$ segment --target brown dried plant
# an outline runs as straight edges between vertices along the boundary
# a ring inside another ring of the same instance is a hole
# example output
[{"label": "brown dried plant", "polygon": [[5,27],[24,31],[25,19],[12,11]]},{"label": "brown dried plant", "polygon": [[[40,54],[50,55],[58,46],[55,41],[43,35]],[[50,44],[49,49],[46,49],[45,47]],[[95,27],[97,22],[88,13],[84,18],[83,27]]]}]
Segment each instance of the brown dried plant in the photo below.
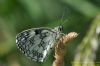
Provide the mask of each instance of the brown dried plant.
[{"label": "brown dried plant", "polygon": [[55,61],[54,61],[52,66],[64,66],[64,59],[66,52],[65,46],[66,47],[68,42],[71,41],[79,35],[75,32],[69,32],[71,33],[67,34],[60,38],[60,40],[58,42],[56,47],[55,48],[55,54],[54,58],[55,56]]}]

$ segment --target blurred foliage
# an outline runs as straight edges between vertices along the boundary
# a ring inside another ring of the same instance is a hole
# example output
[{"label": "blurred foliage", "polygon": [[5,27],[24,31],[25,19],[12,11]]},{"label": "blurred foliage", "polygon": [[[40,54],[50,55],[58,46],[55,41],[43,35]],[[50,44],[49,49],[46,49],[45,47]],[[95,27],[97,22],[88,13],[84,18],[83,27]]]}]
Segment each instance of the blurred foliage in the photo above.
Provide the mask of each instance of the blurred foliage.
[{"label": "blurred foliage", "polygon": [[86,35],[79,46],[78,46],[75,57],[73,66],[96,66],[95,63],[98,64],[100,63],[99,61],[100,61],[99,57],[100,57],[99,55],[98,57],[98,61],[94,62],[94,61],[96,58],[96,53],[99,48],[100,40],[100,35],[99,37],[100,31],[100,15],[98,15],[95,19],[94,21],[93,19],[93,23],[92,23],[88,33]]},{"label": "blurred foliage", "polygon": [[[87,33],[88,34],[90,34],[90,36],[93,36],[92,31],[95,32],[95,29],[91,29],[96,26],[94,25],[100,23],[100,21],[99,19],[97,23],[94,19],[95,18],[96,20],[96,16],[99,15],[100,9],[100,0],[63,0],[0,0],[0,66],[51,66],[54,59],[54,57],[53,59],[54,53],[51,53],[49,58],[44,63],[40,63],[32,61],[28,59],[18,50],[16,45],[15,42],[15,38],[16,34],[17,34],[22,31],[28,29],[36,27],[48,27],[52,28],[59,25],[64,23],[64,33],[68,33],[69,32],[74,31],[79,33],[79,37],[68,45],[67,50],[67,54],[65,58],[65,65],[68,66],[76,66],[74,65],[71,63],[76,60],[73,59],[75,58],[78,53],[75,51],[77,51],[77,47],[82,46],[85,44],[83,41],[86,40],[91,41],[91,39],[89,39],[94,37],[88,37]],[[82,54],[82,56],[85,55],[86,51],[88,54],[86,55],[90,56],[88,52],[89,49],[90,51],[89,51],[91,55],[94,54],[96,57],[95,61],[93,58],[92,61],[93,63],[100,62],[100,52],[100,47],[98,47],[97,51],[97,53],[94,53],[90,52],[93,50],[89,47],[91,47],[90,43],[86,43],[87,44],[81,52],[79,49],[79,53],[83,53]],[[88,31],[90,27],[91,31]],[[100,66],[100,63],[98,63],[98,66]],[[65,15],[62,17],[63,13]],[[89,62],[90,60],[86,61]],[[65,23],[63,22],[66,21]],[[100,40],[99,43],[100,45]],[[82,57],[85,58],[87,57]],[[82,64],[80,65],[81,66],[82,66]],[[90,26],[91,24],[91,27]]]}]

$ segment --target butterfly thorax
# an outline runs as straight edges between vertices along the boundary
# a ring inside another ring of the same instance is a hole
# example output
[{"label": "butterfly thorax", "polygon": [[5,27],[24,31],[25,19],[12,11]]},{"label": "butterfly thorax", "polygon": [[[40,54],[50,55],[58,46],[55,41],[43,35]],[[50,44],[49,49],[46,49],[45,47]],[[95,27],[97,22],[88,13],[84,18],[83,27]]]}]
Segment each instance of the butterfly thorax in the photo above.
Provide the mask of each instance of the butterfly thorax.
[{"label": "butterfly thorax", "polygon": [[63,28],[63,26],[58,26],[54,28],[54,30],[57,34],[57,38],[58,40],[61,36]]}]

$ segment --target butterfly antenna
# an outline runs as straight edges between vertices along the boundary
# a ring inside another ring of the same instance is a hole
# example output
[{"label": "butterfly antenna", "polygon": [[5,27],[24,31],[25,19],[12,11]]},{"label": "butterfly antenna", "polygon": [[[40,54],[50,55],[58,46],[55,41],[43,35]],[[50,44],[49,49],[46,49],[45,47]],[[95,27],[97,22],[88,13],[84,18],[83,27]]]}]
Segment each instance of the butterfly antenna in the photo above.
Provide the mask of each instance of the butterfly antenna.
[{"label": "butterfly antenna", "polygon": [[65,9],[63,13],[63,15],[62,13],[60,24],[58,24],[64,26],[62,24],[65,13]]},{"label": "butterfly antenna", "polygon": [[60,25],[64,26],[64,24],[68,21],[70,20],[68,19],[64,20],[66,21],[62,21],[64,22]]},{"label": "butterfly antenna", "polygon": [[70,18],[63,20],[65,15],[66,10],[64,8],[64,12],[62,14],[61,19],[59,25],[60,26],[64,26],[64,24],[70,20]]},{"label": "butterfly antenna", "polygon": [[68,19],[62,20],[64,16],[64,13],[61,19],[61,24],[59,25],[64,26],[64,24],[70,20],[71,18],[71,14]]},{"label": "butterfly antenna", "polygon": [[67,8],[67,13],[68,11],[67,15],[69,15],[68,17],[70,18],[66,19],[63,20],[64,17],[66,12],[66,8],[65,8],[63,13],[61,19],[60,25],[63,26],[65,26],[63,25],[71,19],[71,15],[69,14],[71,14],[70,10],[69,12]]}]

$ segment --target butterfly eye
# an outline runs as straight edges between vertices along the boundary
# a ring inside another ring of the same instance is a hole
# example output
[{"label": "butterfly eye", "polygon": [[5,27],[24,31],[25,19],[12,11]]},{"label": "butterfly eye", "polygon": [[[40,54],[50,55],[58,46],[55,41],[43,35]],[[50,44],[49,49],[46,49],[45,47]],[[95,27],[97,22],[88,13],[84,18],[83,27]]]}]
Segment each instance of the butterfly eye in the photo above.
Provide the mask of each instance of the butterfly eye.
[{"label": "butterfly eye", "polygon": [[63,30],[63,26],[59,26],[59,31],[62,31]]},{"label": "butterfly eye", "polygon": [[59,28],[59,31],[62,31],[62,28]]}]

